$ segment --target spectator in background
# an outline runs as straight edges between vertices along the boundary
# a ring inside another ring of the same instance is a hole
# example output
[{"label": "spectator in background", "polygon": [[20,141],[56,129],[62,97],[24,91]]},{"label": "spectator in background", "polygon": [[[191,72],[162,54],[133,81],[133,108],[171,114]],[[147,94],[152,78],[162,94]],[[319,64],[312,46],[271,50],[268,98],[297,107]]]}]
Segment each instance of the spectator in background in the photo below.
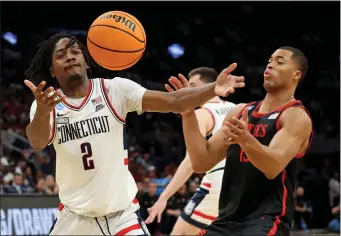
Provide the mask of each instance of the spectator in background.
[{"label": "spectator in background", "polygon": [[193,196],[196,192],[197,188],[199,187],[199,183],[198,182],[193,180],[193,182],[192,180],[189,184],[189,191],[188,191],[190,196]]},{"label": "spectator in background", "polygon": [[20,174],[15,174],[13,181],[14,182],[10,185],[5,186],[4,191],[6,193],[16,194],[29,193],[33,192],[33,189],[28,186],[24,184],[24,180],[22,175]]},{"label": "spectator in background", "polygon": [[173,227],[177,219],[186,205],[189,199],[189,197],[187,193],[187,189],[185,184],[178,191],[178,192],[171,197],[168,201],[168,204],[165,213],[166,213],[162,219],[162,233],[170,234]]},{"label": "spectator in background", "polygon": [[332,231],[333,232],[340,232],[340,203],[337,204],[337,205],[333,207],[331,211],[332,215],[332,219],[333,218],[328,225],[328,229]]},{"label": "spectator in background", "polygon": [[[147,192],[143,193],[142,194],[139,199],[140,207],[140,213],[142,218],[145,219],[148,217],[148,208],[149,208],[154,205],[158,198],[156,195],[157,187],[156,183],[149,181],[148,183]],[[156,221],[151,224],[148,225],[148,228],[152,236],[156,234],[157,227],[158,225]]]},{"label": "spectator in background", "polygon": [[30,186],[32,189],[33,187],[34,189],[35,183],[36,185],[35,180],[32,174],[32,169],[30,167],[26,167],[24,173],[24,177],[25,181],[24,184]]},{"label": "spectator in background", "polygon": [[150,171],[148,176],[151,180],[153,182],[157,184],[157,190],[156,195],[159,196],[164,190],[167,185],[168,185],[172,178],[174,173],[171,173],[169,170],[169,166],[168,168],[166,165],[165,170],[168,170],[164,173],[169,174],[162,178],[158,177],[157,175],[158,175],[156,170],[154,167],[154,169]]},{"label": "spectator in background", "polygon": [[335,172],[334,170],[332,178],[329,181],[329,194],[330,206],[333,207],[334,205],[334,201],[336,197],[340,196],[340,183],[339,174],[336,170]]},{"label": "spectator in background", "polygon": [[136,197],[138,199],[142,198],[141,197],[144,192],[144,184],[141,182],[136,182],[138,191]]},{"label": "spectator in background", "polygon": [[296,199],[295,208],[295,214],[294,218],[295,228],[299,230],[305,230],[310,228],[312,219],[312,210],[310,202],[305,198],[305,190],[304,188],[300,186],[296,188],[295,195],[295,201]]},{"label": "spectator in background", "polygon": [[45,190],[45,181],[42,177],[41,179],[39,179],[35,187],[35,192],[39,194],[47,194]]},{"label": "spectator in background", "polygon": [[45,181],[45,189],[44,189],[46,193],[50,195],[57,194],[58,194],[59,189],[57,183],[56,185],[55,178],[51,175],[47,175]]}]

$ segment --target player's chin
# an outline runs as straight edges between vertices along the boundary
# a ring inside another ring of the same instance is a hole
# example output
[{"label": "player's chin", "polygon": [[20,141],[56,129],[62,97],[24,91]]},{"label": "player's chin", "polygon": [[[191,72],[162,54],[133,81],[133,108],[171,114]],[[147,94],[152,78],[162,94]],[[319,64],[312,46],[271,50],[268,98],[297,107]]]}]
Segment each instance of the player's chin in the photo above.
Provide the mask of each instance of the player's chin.
[{"label": "player's chin", "polygon": [[276,87],[274,83],[272,81],[268,80],[264,80],[263,86],[266,91],[271,91],[275,89]]},{"label": "player's chin", "polygon": [[68,80],[68,82],[77,81],[82,80],[83,76],[82,77],[82,73],[78,72],[80,73],[69,73]]}]

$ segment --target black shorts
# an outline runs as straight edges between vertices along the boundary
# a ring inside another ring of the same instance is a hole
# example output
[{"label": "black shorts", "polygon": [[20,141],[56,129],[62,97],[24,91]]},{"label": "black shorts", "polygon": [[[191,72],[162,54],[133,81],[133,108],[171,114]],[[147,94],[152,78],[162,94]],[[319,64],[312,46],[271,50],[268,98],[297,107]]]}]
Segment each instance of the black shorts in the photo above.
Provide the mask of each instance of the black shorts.
[{"label": "black shorts", "polygon": [[280,221],[278,217],[268,216],[262,216],[262,217],[241,222],[227,222],[219,219],[215,221],[209,226],[202,230],[199,235],[202,236],[246,236],[289,236],[290,232],[289,228]]}]

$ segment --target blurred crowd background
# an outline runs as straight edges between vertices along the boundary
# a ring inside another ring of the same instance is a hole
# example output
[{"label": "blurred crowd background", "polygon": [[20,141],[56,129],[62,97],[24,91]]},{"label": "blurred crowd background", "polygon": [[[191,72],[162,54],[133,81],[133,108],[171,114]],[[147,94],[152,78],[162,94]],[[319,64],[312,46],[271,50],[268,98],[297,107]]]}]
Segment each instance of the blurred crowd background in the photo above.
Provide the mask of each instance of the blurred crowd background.
[{"label": "blurred crowd background", "polygon": [[[207,3],[202,2],[180,3],[155,2],[151,3],[131,3],[109,2],[96,3],[86,2],[64,3],[24,2],[17,3],[5,2],[1,8],[1,83],[0,106],[1,110],[0,189],[1,194],[58,194],[58,187],[55,181],[55,154],[52,146],[40,152],[33,152],[26,138],[25,128],[29,121],[29,109],[34,97],[23,83],[24,73],[37,50],[36,45],[54,33],[63,31],[73,34],[85,43],[87,30],[96,17],[109,10],[124,10],[134,15],[142,22],[147,34],[147,49],[141,61],[131,69],[119,72],[108,71],[99,67],[95,68],[93,74],[97,77],[109,77],[119,76],[128,78],[139,83],[146,88],[162,90],[169,77],[180,73],[187,74],[190,70],[200,66],[208,66],[220,71],[232,62],[238,62],[238,68],[234,74],[246,76],[247,87],[228,99],[234,102],[248,102],[261,99],[265,94],[262,75],[268,58],[277,47],[290,45],[299,48],[307,55],[309,62],[308,76],[299,87],[296,98],[302,100],[311,113],[314,125],[314,139],[311,147],[304,159],[306,169],[300,173],[296,193],[296,205],[295,230],[324,229],[339,230],[340,166],[340,72],[340,2],[269,2],[249,3],[245,2]],[[180,116],[175,114],[145,113],[139,116],[132,112],[127,118],[126,130],[129,144],[129,167],[138,185],[138,196],[143,217],[147,216],[147,208],[153,205],[174,174],[185,153]],[[152,233],[169,233],[174,223],[189,199],[195,191],[202,176],[195,173],[169,202],[161,224],[154,224],[149,226]]]}]

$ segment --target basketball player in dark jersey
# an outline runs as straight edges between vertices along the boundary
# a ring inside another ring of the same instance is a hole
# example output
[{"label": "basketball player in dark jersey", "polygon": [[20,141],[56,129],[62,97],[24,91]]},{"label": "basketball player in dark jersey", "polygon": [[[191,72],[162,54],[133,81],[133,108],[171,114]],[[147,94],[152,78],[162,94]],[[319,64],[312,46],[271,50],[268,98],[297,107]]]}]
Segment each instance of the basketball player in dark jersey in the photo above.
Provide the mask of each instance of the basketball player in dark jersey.
[{"label": "basketball player in dark jersey", "polygon": [[200,133],[195,114],[192,110],[182,115],[185,140],[194,171],[201,173],[208,170],[226,157],[226,162],[219,205],[219,216],[211,225],[201,231],[200,235],[252,235],[256,236],[265,235],[290,235],[289,231],[293,222],[294,208],[293,194],[296,178],[301,166],[300,162],[310,144],[312,136],[312,123],[309,113],[300,101],[293,98],[297,86],[307,73],[308,62],[305,56],[300,50],[290,47],[282,47],[274,52],[269,59],[264,75],[264,87],[267,93],[264,100],[245,104],[239,104],[226,115],[223,127],[207,141]]}]

